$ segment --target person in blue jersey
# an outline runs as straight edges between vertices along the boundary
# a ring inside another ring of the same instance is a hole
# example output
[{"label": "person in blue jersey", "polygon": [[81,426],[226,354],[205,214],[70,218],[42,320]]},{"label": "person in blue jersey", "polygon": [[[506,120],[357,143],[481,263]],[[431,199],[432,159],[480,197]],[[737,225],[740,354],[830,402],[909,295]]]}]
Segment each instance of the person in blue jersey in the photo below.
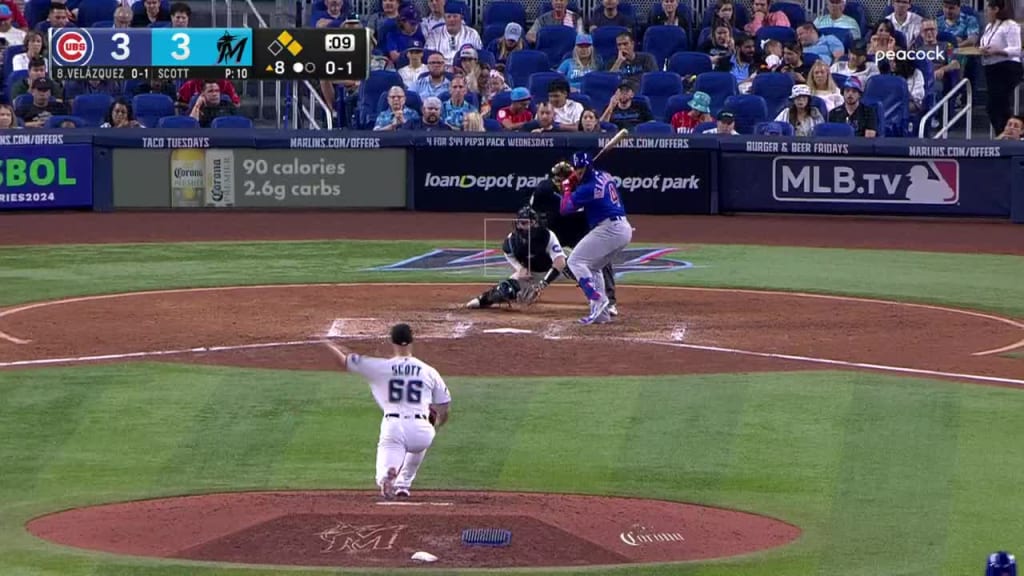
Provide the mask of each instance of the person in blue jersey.
[{"label": "person in blue jersey", "polygon": [[607,172],[593,168],[591,156],[584,152],[575,152],[571,161],[573,172],[562,184],[561,214],[568,215],[582,207],[586,218],[589,231],[570,254],[568,265],[590,305],[590,313],[579,321],[586,325],[612,321],[608,309],[611,303],[606,293],[602,269],[611,262],[628,246],[632,239],[632,228],[629,223],[613,176]]}]

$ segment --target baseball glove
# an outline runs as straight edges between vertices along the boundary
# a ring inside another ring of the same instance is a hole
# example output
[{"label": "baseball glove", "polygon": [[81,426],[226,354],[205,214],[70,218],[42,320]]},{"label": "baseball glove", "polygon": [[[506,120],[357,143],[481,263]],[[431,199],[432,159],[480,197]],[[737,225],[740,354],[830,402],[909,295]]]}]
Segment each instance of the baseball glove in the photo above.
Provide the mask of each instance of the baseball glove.
[{"label": "baseball glove", "polygon": [[517,298],[518,302],[526,306],[529,306],[535,303],[539,298],[542,291],[546,286],[543,282],[537,283],[531,282],[523,286],[520,291]]}]

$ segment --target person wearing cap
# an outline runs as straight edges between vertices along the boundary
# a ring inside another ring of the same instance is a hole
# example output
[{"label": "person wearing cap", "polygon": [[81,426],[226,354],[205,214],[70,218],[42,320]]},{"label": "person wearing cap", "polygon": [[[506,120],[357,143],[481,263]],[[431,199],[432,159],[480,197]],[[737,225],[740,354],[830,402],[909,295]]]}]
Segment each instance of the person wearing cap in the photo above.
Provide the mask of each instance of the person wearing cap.
[{"label": "person wearing cap", "polygon": [[408,4],[400,9],[397,25],[394,29],[387,33],[383,39],[383,48],[393,62],[397,62],[405,50],[413,46],[418,46],[422,54],[422,50],[425,45],[426,39],[425,33],[420,25],[420,20],[415,8]]},{"label": "person wearing cap", "polygon": [[24,44],[25,31],[14,27],[14,19],[13,12],[6,4],[0,4],[0,56],[6,47],[13,46],[19,46]]},{"label": "person wearing cap", "polygon": [[619,0],[602,0],[601,6],[592,12],[589,19],[585,25],[586,31],[592,34],[597,27],[610,26],[620,26],[629,29],[633,29],[635,24],[634,19],[618,10]]},{"label": "person wearing cap", "polygon": [[63,88],[61,84],[48,77],[47,73],[46,62],[43,57],[35,56],[29,63],[28,76],[12,86],[9,87],[10,98],[12,102],[20,96],[30,93],[31,85],[36,79],[43,78],[48,78],[51,82],[53,87],[51,93],[54,98],[61,101],[63,100]]},{"label": "person wearing cap", "polygon": [[636,52],[632,32],[622,32],[616,38],[617,55],[615,59],[607,63],[608,71],[618,73],[622,81],[628,82],[632,85],[634,90],[638,88],[641,76],[645,73],[657,71],[659,69],[652,54],[642,52]]},{"label": "person wearing cap", "polygon": [[846,0],[827,0],[826,7],[826,12],[815,19],[813,23],[818,29],[829,28],[840,28],[849,31],[853,40],[856,41],[861,38],[861,29],[857,20],[845,14]]},{"label": "person wearing cap", "polygon": [[63,103],[51,98],[54,84],[49,78],[36,78],[32,83],[31,88],[32,98],[24,101],[15,111],[16,116],[22,120],[26,128],[36,128],[44,126],[47,120],[52,116],[67,115],[67,108]]},{"label": "person wearing cap", "polygon": [[568,81],[572,91],[577,92],[581,90],[583,77],[591,72],[601,70],[603,66],[593,47],[592,37],[588,34],[577,34],[575,46],[571,57],[567,58],[558,66],[557,71],[563,75]]},{"label": "person wearing cap", "polygon": [[710,128],[703,131],[702,134],[725,135],[740,135],[735,129],[735,116],[733,112],[728,110],[723,110],[719,115],[714,128]]},{"label": "person wearing cap", "polygon": [[496,119],[503,126],[505,130],[512,131],[518,131],[527,123],[533,120],[533,115],[529,108],[531,96],[528,90],[522,87],[517,87],[511,91],[511,102],[510,106],[502,108],[497,112]]},{"label": "person wearing cap", "polygon": [[[0,6],[6,7],[10,13],[11,24],[13,27],[22,31],[26,31],[30,28],[27,20],[18,5],[14,0],[0,0]],[[11,42],[11,45],[17,45],[21,43],[17,43]]]},{"label": "person wearing cap", "polygon": [[314,12],[312,16],[314,28],[340,28],[352,12],[350,4],[341,0],[325,0],[326,12]]},{"label": "person wearing cap", "polygon": [[479,55],[477,50],[468,46],[460,50],[455,62],[453,69],[453,73],[461,74],[466,77],[470,89],[475,92],[479,92],[478,83],[482,70],[479,60]]},{"label": "person wearing cap", "polygon": [[441,101],[438,97],[431,96],[423,99],[421,118],[410,125],[410,128],[414,130],[433,131],[450,131],[453,129],[445,123],[442,117],[443,105]]},{"label": "person wearing cap", "polygon": [[693,133],[697,126],[702,123],[715,121],[710,112],[711,97],[706,93],[701,91],[697,91],[692,96],[688,104],[689,110],[681,110],[675,113],[669,121],[672,126],[675,133],[680,134],[686,134]]},{"label": "person wearing cap", "polygon": [[548,103],[551,107],[554,115],[554,121],[562,131],[576,131],[584,109],[582,104],[568,98],[570,87],[567,81],[563,79],[556,79],[548,85]]},{"label": "person wearing cap", "polygon": [[646,103],[634,99],[634,90],[632,82],[628,80],[622,80],[619,85],[617,90],[612,96],[609,103],[600,119],[603,122],[611,122],[621,129],[631,130],[637,125],[654,119],[653,115]]},{"label": "person wearing cap", "polygon": [[388,108],[380,112],[375,120],[374,131],[392,131],[412,128],[419,119],[419,113],[406,106],[406,98],[404,89],[397,86],[392,86],[387,93],[387,100]]},{"label": "person wearing cap", "polygon": [[390,358],[364,356],[327,339],[324,343],[340,364],[342,369],[362,376],[368,383],[374,399],[384,413],[377,445],[375,480],[383,499],[410,498],[412,484],[437,433],[448,421],[451,394],[443,378],[434,367],[413,355],[413,330],[407,323],[393,325],[389,332],[392,354]]},{"label": "person wearing cap", "polygon": [[451,80],[448,100],[443,103],[442,112],[443,121],[447,124],[454,130],[461,130],[463,125],[463,120],[466,115],[477,111],[477,108],[470,102],[466,98],[468,90],[467,78],[461,75],[457,75]]},{"label": "person wearing cap", "polygon": [[428,71],[427,65],[423,61],[423,43],[417,40],[412,42],[404,51],[408,61],[407,65],[402,67],[398,71],[407,89],[413,90],[417,82],[422,75]]},{"label": "person wearing cap", "polygon": [[893,12],[886,16],[886,19],[890,21],[898,31],[900,31],[904,36],[908,45],[912,43],[919,35],[922,21],[922,17],[911,10],[911,0],[891,0]]},{"label": "person wearing cap", "polygon": [[855,77],[859,79],[862,85],[866,85],[867,81],[872,77],[880,73],[876,63],[868,60],[867,50],[866,46],[863,42],[859,42],[850,49],[847,61],[840,61],[833,64],[830,69],[830,73],[835,73],[850,77]]},{"label": "person wearing cap", "polygon": [[875,109],[864,105],[861,101],[863,93],[863,87],[859,79],[855,77],[849,77],[843,87],[844,105],[836,107],[828,114],[828,122],[845,123],[852,126],[856,136],[871,138],[876,137],[878,129],[878,119]]},{"label": "person wearing cap", "polygon": [[503,70],[509,56],[513,52],[525,49],[526,45],[523,36],[523,30],[521,25],[515,22],[510,22],[506,24],[505,30],[502,36],[491,41],[488,46],[488,50],[493,53],[500,70]]},{"label": "person wearing cap", "polygon": [[384,40],[382,33],[384,25],[390,21],[394,21],[397,25],[399,17],[399,0],[380,0],[381,11],[369,14],[366,18],[365,27],[374,31],[375,36]]},{"label": "person wearing cap", "polygon": [[438,53],[431,53],[427,59],[427,73],[419,78],[416,82],[413,89],[421,98],[426,98],[430,96],[440,96],[441,94],[449,91],[450,81],[446,75],[444,57]]},{"label": "person wearing cap", "polygon": [[790,105],[782,110],[775,119],[776,122],[788,123],[793,126],[795,136],[811,136],[816,125],[826,122],[817,106],[811,106],[811,90],[809,86],[804,84],[795,84],[791,90]]},{"label": "person wearing cap", "polygon": [[541,28],[547,26],[566,26],[574,29],[579,34],[584,33],[584,24],[582,16],[568,9],[568,0],[551,0],[551,10],[542,14],[535,19],[533,24],[526,35],[527,41],[531,44],[536,44],[538,34]]},{"label": "person wearing cap", "polygon": [[463,12],[466,6],[463,2],[456,0],[448,0],[445,4],[445,25],[430,32],[427,38],[427,48],[441,53],[447,66],[453,66],[456,55],[467,45],[477,49],[482,49],[482,43],[478,32],[463,22]]}]

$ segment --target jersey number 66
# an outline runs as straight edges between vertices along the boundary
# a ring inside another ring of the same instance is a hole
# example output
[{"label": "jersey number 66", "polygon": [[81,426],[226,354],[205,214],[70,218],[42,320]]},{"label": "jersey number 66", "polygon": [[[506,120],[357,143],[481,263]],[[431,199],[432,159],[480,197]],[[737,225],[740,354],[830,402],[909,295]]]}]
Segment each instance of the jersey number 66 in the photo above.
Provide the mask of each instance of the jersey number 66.
[{"label": "jersey number 66", "polygon": [[389,402],[398,403],[405,401],[414,404],[420,404],[422,395],[423,382],[419,380],[390,379],[389,384]]}]

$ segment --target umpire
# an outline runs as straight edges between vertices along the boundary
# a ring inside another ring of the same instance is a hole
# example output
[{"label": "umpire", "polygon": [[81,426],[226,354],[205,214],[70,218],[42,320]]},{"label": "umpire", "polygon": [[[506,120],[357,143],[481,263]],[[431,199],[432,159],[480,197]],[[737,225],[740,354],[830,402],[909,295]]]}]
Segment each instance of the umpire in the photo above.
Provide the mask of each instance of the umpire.
[{"label": "umpire", "polygon": [[[584,213],[580,211],[564,216],[560,214],[561,183],[574,171],[568,162],[562,161],[552,167],[548,179],[541,181],[527,200],[527,204],[536,211],[542,224],[554,232],[561,241],[563,247],[574,247],[589,231]],[[613,265],[610,263],[602,269],[607,296],[610,302],[608,311],[611,316],[617,316],[615,280]]]}]

